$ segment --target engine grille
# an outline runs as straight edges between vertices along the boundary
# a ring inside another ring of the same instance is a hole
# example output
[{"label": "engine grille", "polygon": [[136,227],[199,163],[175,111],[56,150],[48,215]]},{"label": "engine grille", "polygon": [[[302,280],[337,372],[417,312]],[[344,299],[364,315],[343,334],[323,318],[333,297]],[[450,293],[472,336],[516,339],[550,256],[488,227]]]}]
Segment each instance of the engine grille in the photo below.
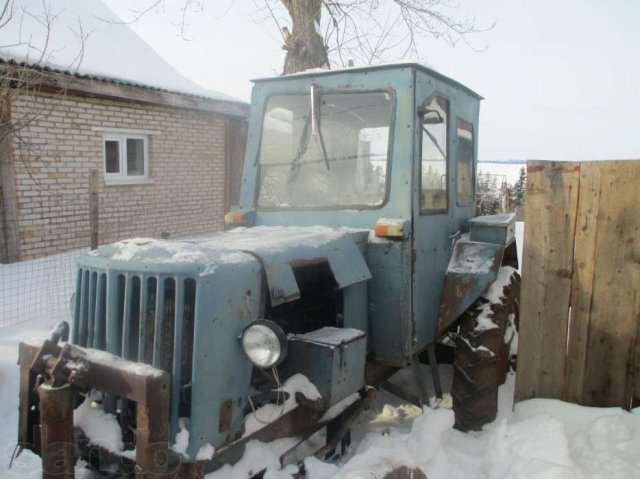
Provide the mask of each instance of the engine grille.
[{"label": "engine grille", "polygon": [[[189,416],[192,369],[194,322],[197,287],[196,281],[192,278],[155,274],[140,274],[82,268],[78,270],[72,340],[77,345],[103,350],[128,360],[146,363],[171,373],[171,435],[176,434],[179,416]],[[113,409],[112,402],[106,402],[107,410]]]}]

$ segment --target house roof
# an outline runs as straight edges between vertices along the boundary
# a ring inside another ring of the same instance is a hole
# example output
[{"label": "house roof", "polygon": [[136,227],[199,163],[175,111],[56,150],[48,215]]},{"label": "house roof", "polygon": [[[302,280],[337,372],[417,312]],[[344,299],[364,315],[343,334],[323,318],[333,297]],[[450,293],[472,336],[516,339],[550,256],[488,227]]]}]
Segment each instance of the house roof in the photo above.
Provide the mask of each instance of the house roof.
[{"label": "house roof", "polygon": [[8,23],[0,28],[0,61],[44,67],[48,70],[94,79],[199,97],[216,101],[245,104],[246,103],[223,93],[205,89],[182,75],[125,24],[100,0],[59,0],[44,2],[25,0],[14,0],[14,15]]}]

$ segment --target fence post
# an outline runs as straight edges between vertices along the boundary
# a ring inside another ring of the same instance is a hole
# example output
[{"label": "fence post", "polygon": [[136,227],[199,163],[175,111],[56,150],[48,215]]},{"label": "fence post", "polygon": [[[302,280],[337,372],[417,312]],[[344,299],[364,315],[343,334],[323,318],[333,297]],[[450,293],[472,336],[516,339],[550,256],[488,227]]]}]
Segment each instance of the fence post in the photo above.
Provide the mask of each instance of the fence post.
[{"label": "fence post", "polygon": [[90,169],[89,190],[90,218],[90,247],[92,251],[98,248],[99,236],[99,214],[98,191],[99,171],[96,169]]}]

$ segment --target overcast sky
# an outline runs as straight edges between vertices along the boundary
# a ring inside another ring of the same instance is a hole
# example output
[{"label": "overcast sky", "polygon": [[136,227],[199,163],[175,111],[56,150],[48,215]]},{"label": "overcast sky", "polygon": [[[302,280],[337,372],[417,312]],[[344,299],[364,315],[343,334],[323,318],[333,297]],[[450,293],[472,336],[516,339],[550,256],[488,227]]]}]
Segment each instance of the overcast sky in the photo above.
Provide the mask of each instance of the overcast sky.
[{"label": "overcast sky", "polygon": [[[543,159],[568,160],[640,158],[640,0],[460,0],[459,18],[476,17],[479,27],[497,22],[492,30],[469,37],[476,50],[487,46],[486,51],[476,52],[461,42],[453,48],[439,39],[425,39],[420,44],[422,58],[446,75],[453,77],[483,95],[479,136],[480,159]],[[284,56],[280,34],[272,22],[256,11],[257,0],[215,0],[206,3],[204,12],[189,17],[186,32],[189,42],[180,37],[179,8],[185,0],[165,0],[163,11],[151,11],[130,27],[184,75],[205,87],[249,100],[251,85],[248,79],[280,73]],[[131,2],[126,0],[103,0],[122,19],[131,19]],[[152,4],[151,0],[137,0],[136,8]]]}]

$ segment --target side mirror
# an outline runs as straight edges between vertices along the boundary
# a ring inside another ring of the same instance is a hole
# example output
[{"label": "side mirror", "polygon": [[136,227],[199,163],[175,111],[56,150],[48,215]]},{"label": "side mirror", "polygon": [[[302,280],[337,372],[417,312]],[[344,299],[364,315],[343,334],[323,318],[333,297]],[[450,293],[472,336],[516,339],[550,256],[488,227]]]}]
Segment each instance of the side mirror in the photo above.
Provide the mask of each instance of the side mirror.
[{"label": "side mirror", "polygon": [[430,109],[425,107],[420,107],[418,110],[419,115],[422,117],[422,124],[439,124],[444,123],[444,119],[438,111],[434,109]]}]

